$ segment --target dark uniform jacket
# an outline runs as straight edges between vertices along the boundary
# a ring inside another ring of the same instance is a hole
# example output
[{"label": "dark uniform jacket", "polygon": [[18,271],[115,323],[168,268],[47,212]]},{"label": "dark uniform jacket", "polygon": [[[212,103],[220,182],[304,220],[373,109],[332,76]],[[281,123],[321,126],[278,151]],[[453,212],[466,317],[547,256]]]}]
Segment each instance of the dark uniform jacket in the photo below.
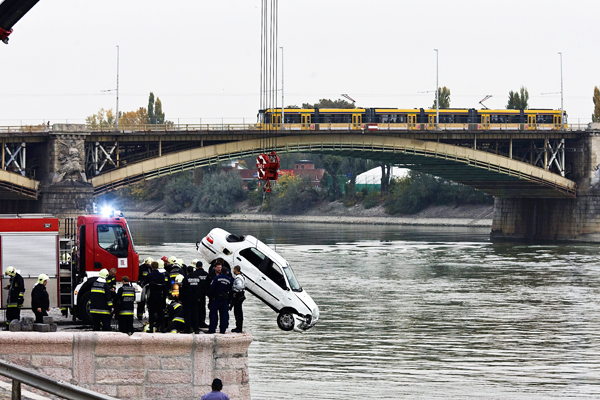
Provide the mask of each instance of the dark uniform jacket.
[{"label": "dark uniform jacket", "polygon": [[32,290],[31,308],[36,311],[39,307],[43,311],[48,310],[50,306],[49,297],[45,285],[38,283]]},{"label": "dark uniform jacket", "polygon": [[9,290],[8,294],[7,305],[8,308],[17,307],[21,307],[24,301],[24,291],[25,293],[24,280],[20,274],[16,273],[16,275],[10,278]]},{"label": "dark uniform jacket", "polygon": [[149,285],[150,294],[148,295],[153,297],[158,296],[165,296],[166,294],[165,290],[167,289],[168,278],[164,274],[157,270],[152,270],[146,277],[143,283],[143,286]]},{"label": "dark uniform jacket", "polygon": [[168,307],[168,311],[169,319],[172,322],[179,322],[184,323],[184,321],[183,306],[179,302],[175,301],[171,301]]},{"label": "dark uniform jacket", "polygon": [[232,296],[232,291],[233,281],[231,277],[223,273],[215,277],[212,282],[209,291],[209,296],[214,299],[221,299],[230,300]]},{"label": "dark uniform jacket", "polygon": [[102,278],[98,277],[96,281],[92,285],[91,291],[90,306],[90,313],[95,314],[111,314],[111,307],[113,306],[112,299],[111,288],[109,284]]},{"label": "dark uniform jacket", "polygon": [[138,280],[138,284],[142,284],[144,281],[147,275],[151,272],[151,268],[150,265],[143,263],[145,264],[140,265],[139,267]]},{"label": "dark uniform jacket", "polygon": [[119,315],[129,315],[133,316],[134,314],[135,292],[135,288],[130,284],[124,284],[118,291],[116,300],[119,304]]},{"label": "dark uniform jacket", "polygon": [[200,268],[196,268],[193,274],[195,277],[199,278],[200,282],[199,292],[199,296],[204,296],[208,294],[208,290],[210,285],[210,283],[207,278],[208,278],[208,274],[204,269]]},{"label": "dark uniform jacket", "polygon": [[184,278],[180,287],[180,297],[182,301],[191,301],[199,299],[201,290],[201,279],[193,274],[188,274]]},{"label": "dark uniform jacket", "polygon": [[108,287],[112,288],[116,289],[116,275],[115,277],[111,276],[110,275],[107,279],[106,277],[106,283],[110,286]]}]

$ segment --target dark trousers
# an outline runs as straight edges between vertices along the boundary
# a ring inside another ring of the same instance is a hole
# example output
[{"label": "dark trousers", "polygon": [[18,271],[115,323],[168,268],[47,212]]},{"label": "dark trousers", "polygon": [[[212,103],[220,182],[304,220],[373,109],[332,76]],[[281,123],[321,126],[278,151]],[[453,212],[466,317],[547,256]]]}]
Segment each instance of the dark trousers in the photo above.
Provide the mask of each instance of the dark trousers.
[{"label": "dark trousers", "polygon": [[34,309],[33,311],[35,315],[35,322],[38,323],[43,323],[43,317],[48,315],[46,311],[42,309],[41,313]]},{"label": "dark trousers", "polygon": [[199,326],[202,327],[206,327],[206,296],[202,295],[198,300],[198,310]]},{"label": "dark trousers", "polygon": [[242,331],[243,321],[243,314],[242,303],[244,302],[245,298],[246,297],[241,297],[241,299],[234,299],[233,309],[236,323],[236,330]]},{"label": "dark trousers", "polygon": [[186,299],[182,301],[184,315],[185,325],[185,332],[190,332],[190,328],[194,332],[199,331],[198,308],[198,299]]},{"label": "dark trousers", "polygon": [[164,331],[165,302],[162,296],[151,296],[148,301],[149,320],[150,328],[150,332],[153,332],[155,327],[157,331],[162,332]]},{"label": "dark trousers", "polygon": [[20,320],[20,308],[18,307],[8,307],[6,311],[6,326],[8,327],[11,321],[15,319]]},{"label": "dark trousers", "polygon": [[119,332],[126,333],[132,333],[133,331],[133,315],[119,315],[118,319],[119,331]]},{"label": "dark trousers", "polygon": [[212,300],[210,307],[209,320],[210,318],[209,331],[213,333],[216,332],[217,322],[220,321],[219,325],[220,333],[225,333],[228,327],[229,323],[229,303],[228,299],[217,299]]},{"label": "dark trousers", "polygon": [[178,333],[183,331],[185,324],[179,321],[171,321],[170,326],[169,324],[168,332],[174,333]]},{"label": "dark trousers", "polygon": [[93,325],[93,331],[111,331],[111,322],[112,318],[111,314],[104,314],[92,313]]}]

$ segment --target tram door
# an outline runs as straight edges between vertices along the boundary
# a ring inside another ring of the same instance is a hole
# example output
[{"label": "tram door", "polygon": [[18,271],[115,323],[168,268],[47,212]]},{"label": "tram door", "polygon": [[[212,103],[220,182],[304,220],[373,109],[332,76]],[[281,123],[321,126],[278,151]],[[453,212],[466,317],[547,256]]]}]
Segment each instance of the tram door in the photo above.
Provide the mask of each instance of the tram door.
[{"label": "tram door", "polygon": [[529,114],[528,113],[527,118],[528,129],[532,130],[536,129],[536,116],[534,113],[533,115]]},{"label": "tram door", "polygon": [[362,115],[360,114],[352,114],[352,129],[361,129],[362,121]]},{"label": "tram door", "polygon": [[429,124],[428,128],[431,129],[435,129],[435,125],[436,115],[432,114],[429,114],[428,117],[428,124]]},{"label": "tram door", "polygon": [[301,116],[301,122],[302,130],[308,130],[310,129],[311,119],[311,115],[309,114],[304,114],[302,115]]},{"label": "tram door", "polygon": [[554,125],[554,129],[562,129],[561,124],[561,119],[559,115],[554,115],[553,118]]},{"label": "tram door", "polygon": [[481,121],[482,129],[486,129],[486,130],[490,128],[490,115],[482,115],[481,117]]},{"label": "tram door", "polygon": [[415,129],[416,125],[416,114],[408,114],[407,117],[408,125],[408,129]]},{"label": "tram door", "polygon": [[273,128],[277,128],[276,129],[280,128],[281,124],[281,114],[275,114],[273,120]]}]

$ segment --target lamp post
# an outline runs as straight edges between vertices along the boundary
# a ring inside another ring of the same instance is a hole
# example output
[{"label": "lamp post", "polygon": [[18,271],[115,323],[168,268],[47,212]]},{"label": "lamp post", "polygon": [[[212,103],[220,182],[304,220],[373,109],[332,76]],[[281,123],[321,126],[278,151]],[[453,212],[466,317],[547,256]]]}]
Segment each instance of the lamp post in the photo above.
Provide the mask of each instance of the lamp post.
[{"label": "lamp post", "polygon": [[436,96],[436,129],[439,129],[439,93],[438,72],[438,49],[433,49],[436,53],[436,86],[435,90]]},{"label": "lamp post", "polygon": [[562,64],[562,52],[558,52],[558,53],[560,56],[560,61],[561,81],[561,129],[563,129],[564,125],[564,115],[563,96],[563,83]]},{"label": "lamp post", "polygon": [[284,107],[284,49],[282,46],[278,48],[280,48],[282,53],[282,60],[281,64],[282,68],[282,85],[281,89],[282,93],[282,121],[281,119],[282,125],[282,129],[285,129],[284,116],[285,116]]},{"label": "lamp post", "polygon": [[117,45],[117,77],[116,98],[116,130],[120,129],[119,128],[119,46]]}]

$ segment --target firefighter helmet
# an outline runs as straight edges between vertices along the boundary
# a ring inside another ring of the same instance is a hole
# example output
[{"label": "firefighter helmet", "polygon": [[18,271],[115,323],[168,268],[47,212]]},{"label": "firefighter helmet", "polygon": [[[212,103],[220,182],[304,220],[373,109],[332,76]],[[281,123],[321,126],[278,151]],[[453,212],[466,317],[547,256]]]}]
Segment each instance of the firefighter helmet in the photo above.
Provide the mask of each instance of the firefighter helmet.
[{"label": "firefighter helmet", "polygon": [[102,269],[99,273],[99,277],[106,279],[109,275],[109,274],[108,270],[104,268],[105,269]]},{"label": "firefighter helmet", "polygon": [[197,263],[199,260],[200,259],[194,259],[191,261],[191,265],[195,267]]},{"label": "firefighter helmet", "polygon": [[184,277],[182,274],[178,274],[175,278],[175,282],[179,284],[180,283],[183,281]]},{"label": "firefighter helmet", "polygon": [[149,257],[145,259],[144,264],[150,264],[155,260],[151,257]]},{"label": "firefighter helmet", "polygon": [[167,262],[172,264],[176,263],[177,259],[175,256],[170,256],[167,261]]},{"label": "firefighter helmet", "polygon": [[66,262],[71,261],[71,257],[70,253],[66,252],[64,252],[61,257],[61,261]]},{"label": "firefighter helmet", "polygon": [[179,264],[180,267],[183,267],[184,263],[183,259],[178,258],[175,263],[178,264]]},{"label": "firefighter helmet", "polygon": [[159,261],[158,259],[158,268],[160,269],[164,269],[164,262],[161,258]]},{"label": "firefighter helmet", "polygon": [[38,283],[42,284],[49,279],[48,275],[44,274],[40,274],[38,277]]},{"label": "firefighter helmet", "polygon": [[164,256],[160,259],[164,262],[163,263],[168,261],[168,257],[166,256]]},{"label": "firefighter helmet", "polygon": [[5,275],[7,275],[13,277],[16,275],[16,269],[14,267],[10,266],[5,270]]}]

